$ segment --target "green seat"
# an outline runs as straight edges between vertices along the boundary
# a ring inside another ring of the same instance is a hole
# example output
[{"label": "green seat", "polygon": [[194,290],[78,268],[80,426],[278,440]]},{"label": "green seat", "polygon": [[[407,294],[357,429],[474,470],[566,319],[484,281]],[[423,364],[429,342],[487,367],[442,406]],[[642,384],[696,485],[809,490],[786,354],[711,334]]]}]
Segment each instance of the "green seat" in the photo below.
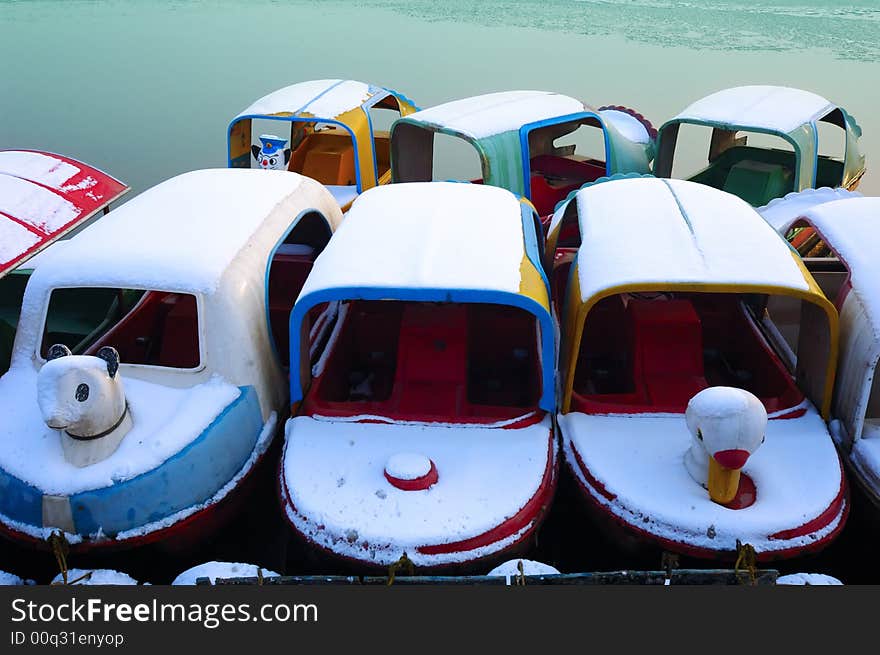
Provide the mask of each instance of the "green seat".
[{"label": "green seat", "polygon": [[723,186],[723,190],[739,197],[755,206],[761,206],[767,204],[772,199],[784,196],[791,188],[792,173],[782,165],[749,160],[743,160],[738,162],[731,167]]}]

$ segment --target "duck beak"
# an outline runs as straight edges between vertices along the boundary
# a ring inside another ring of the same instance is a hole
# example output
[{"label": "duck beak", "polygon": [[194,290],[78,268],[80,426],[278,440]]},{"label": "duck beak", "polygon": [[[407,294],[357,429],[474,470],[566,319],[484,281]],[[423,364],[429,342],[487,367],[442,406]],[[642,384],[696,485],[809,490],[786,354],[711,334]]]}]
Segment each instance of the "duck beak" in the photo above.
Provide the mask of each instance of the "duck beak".
[{"label": "duck beak", "polygon": [[709,457],[708,488],[710,499],[715,502],[723,505],[731,502],[735,497],[739,486],[740,478],[740,468],[728,468],[719,463],[714,457]]}]

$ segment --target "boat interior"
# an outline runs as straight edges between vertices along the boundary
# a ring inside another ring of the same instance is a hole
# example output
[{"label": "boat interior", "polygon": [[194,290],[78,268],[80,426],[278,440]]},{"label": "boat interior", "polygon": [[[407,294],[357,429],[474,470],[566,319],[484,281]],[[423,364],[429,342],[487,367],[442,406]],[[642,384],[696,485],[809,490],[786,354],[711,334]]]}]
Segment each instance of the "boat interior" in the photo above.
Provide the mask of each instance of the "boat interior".
[{"label": "boat interior", "polygon": [[587,118],[579,120],[536,128],[529,131],[528,138],[530,173],[529,187],[531,200],[540,216],[547,217],[553,213],[556,204],[583,185],[606,175],[606,157],[603,127],[596,118]]},{"label": "boat interior", "polygon": [[75,354],[95,355],[102,346],[112,346],[119,352],[121,361],[125,363],[188,369],[198,367],[200,362],[197,300],[192,294],[152,290],[125,289],[102,287],[56,288],[51,294],[41,347],[41,355],[45,358],[52,344],[64,344]]},{"label": "boat interior", "polygon": [[572,410],[588,413],[682,413],[694,395],[706,387],[721,385],[743,388],[757,396],[771,413],[796,406],[805,398],[787,365],[771,343],[775,340],[765,321],[754,318],[765,314],[767,297],[726,293],[675,293],[620,294],[601,299],[588,314],[579,348],[573,384]]},{"label": "boat interior", "polygon": [[30,270],[11,270],[6,276],[0,277],[0,375],[6,372],[9,366],[20,312],[21,303],[26,285],[30,275]]},{"label": "boat interior", "polygon": [[471,423],[482,423],[515,418],[536,410],[542,389],[537,318],[519,308],[490,304],[393,301],[351,301],[329,337],[319,370],[304,400],[303,413],[339,416],[377,415],[394,419]]}]

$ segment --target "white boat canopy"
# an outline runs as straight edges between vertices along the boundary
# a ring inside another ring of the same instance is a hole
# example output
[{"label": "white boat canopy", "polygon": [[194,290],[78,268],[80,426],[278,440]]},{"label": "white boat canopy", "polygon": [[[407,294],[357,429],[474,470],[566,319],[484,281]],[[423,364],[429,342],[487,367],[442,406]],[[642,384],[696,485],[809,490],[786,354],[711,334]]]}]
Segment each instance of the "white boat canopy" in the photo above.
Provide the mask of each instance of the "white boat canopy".
[{"label": "white boat canopy", "polygon": [[675,117],[672,121],[693,121],[763,129],[787,134],[801,126],[818,119],[835,109],[835,105],[825,98],[809,91],[779,86],[743,86],[721,90],[694,102]]},{"label": "white boat canopy", "polygon": [[456,100],[425,109],[410,115],[407,120],[432,125],[439,128],[456,132],[474,139],[482,139],[513,130],[518,130],[524,125],[590,110],[581,101],[561,94],[540,91],[520,90],[487,94]]},{"label": "white boat canopy", "polygon": [[642,177],[615,180],[594,185],[581,190],[555,213],[550,230],[554,231],[562,220],[572,219],[575,207],[581,235],[581,246],[576,254],[582,302],[622,286],[643,284],[647,286],[689,284],[753,286],[808,290],[809,283],[792,250],[776,231],[745,201],[707,186],[687,181]]},{"label": "white boat canopy", "polygon": [[290,225],[304,205],[320,210],[333,229],[340,219],[337,205],[330,194],[314,180],[284,171],[213,169],[185,173],[157,185],[112,212],[112,219],[96,223],[82,232],[64,248],[42,263],[34,275],[42,283],[53,287],[97,282],[113,285],[197,292],[213,292],[232,261],[250,246],[255,235],[271,222],[280,228],[269,232],[283,234],[284,226]]},{"label": "white boat canopy", "polygon": [[877,259],[877,254],[880,250],[880,197],[855,197],[822,204],[805,211],[802,216],[816,229],[845,265],[849,273],[852,290],[860,299],[862,307],[872,326],[873,338],[880,344],[880,263]]},{"label": "white boat canopy", "polygon": [[332,79],[305,81],[276,90],[257,100],[237,115],[232,122],[245,117],[283,114],[294,115],[309,114],[319,118],[331,118],[360,107],[374,95],[388,91],[359,81]]},{"label": "white boat canopy", "polygon": [[357,288],[460,289],[519,294],[523,277],[521,269],[526,253],[523,232],[523,206],[514,194],[500,188],[462,183],[439,182],[395,184],[372,189],[359,196],[327,247],[317,259],[299,298],[324,290]]}]

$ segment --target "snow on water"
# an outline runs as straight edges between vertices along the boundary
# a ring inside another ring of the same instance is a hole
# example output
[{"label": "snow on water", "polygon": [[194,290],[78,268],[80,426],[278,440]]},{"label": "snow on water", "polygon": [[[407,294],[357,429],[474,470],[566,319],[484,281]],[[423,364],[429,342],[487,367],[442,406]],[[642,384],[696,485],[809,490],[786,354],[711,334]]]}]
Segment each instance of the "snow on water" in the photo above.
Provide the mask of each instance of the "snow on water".
[{"label": "snow on water", "polygon": [[82,211],[63,197],[45,188],[26,180],[6,175],[0,175],[0,212],[16,218],[46,232],[53,232],[74,220]]},{"label": "snow on water", "polygon": [[549,565],[536,561],[525,559],[514,559],[503,563],[490,571],[486,576],[502,576],[511,577],[521,575],[518,566],[521,561],[524,575],[549,575],[560,574],[559,570]]},{"label": "snow on water", "polygon": [[755,85],[731,88],[722,90],[694,102],[678,115],[676,119],[688,119],[761,128],[786,133],[790,132],[800,126],[824,115],[834,107],[828,100],[812,92],[787,87]]},{"label": "snow on water", "polygon": [[551,92],[523,90],[494,93],[465,98],[437,105],[410,115],[409,119],[432,125],[437,125],[480,139],[513,130],[519,130],[521,126],[543,120],[586,111],[583,102],[567,96]]},{"label": "snow on water", "polygon": [[263,577],[277,577],[281,575],[271,570],[261,568],[251,564],[214,561],[210,561],[190,568],[182,572],[173,580],[172,585],[195,585],[199,578],[209,578],[212,584],[218,579],[246,577],[258,577],[261,571]]},{"label": "snow on water", "polygon": [[779,576],[776,581],[776,585],[806,585],[810,586],[821,585],[843,585],[843,582],[836,578],[826,574],[810,573],[797,573],[787,575]]},{"label": "snow on water", "polygon": [[37,182],[46,186],[58,189],[62,188],[65,182],[79,173],[81,169],[70,163],[43,153],[23,151],[0,151],[0,173],[12,175]]},{"label": "snow on water", "polygon": [[17,586],[26,584],[26,581],[19,577],[13,574],[0,570],[0,586]]},{"label": "snow on water", "polygon": [[[736,538],[750,544],[759,552],[777,550],[812,542],[809,537],[786,540],[768,540],[769,536],[780,531],[796,528],[818,516],[832,504],[840,490],[841,470],[836,450],[820,416],[811,406],[803,417],[768,421],[765,443],[749,459],[743,470],[755,482],[758,500],[751,506],[740,510],[728,509],[711,501],[706,490],[689,475],[682,458],[692,442],[683,415],[647,418],[636,415],[591,415],[571,413],[559,417],[567,459],[583,484],[588,484],[573,457],[574,447],[589,472],[615,498],[610,500],[596,492],[592,495],[612,513],[657,536],[701,547],[722,550],[734,550]],[[839,517],[828,529],[836,527]]]},{"label": "snow on water", "polygon": [[[418,546],[444,544],[475,537],[493,529],[518,512],[537,492],[547,467],[551,424],[549,416],[537,424],[519,429],[500,429],[466,425],[447,427],[326,422],[303,416],[290,419],[286,425],[286,444],[283,463],[283,479],[295,511],[287,514],[309,538],[337,553],[387,564],[397,560],[405,549],[416,565],[428,560],[415,551]],[[403,491],[392,486],[383,475],[389,456],[410,451],[422,453],[435,463],[439,480],[430,489],[418,491]]]},{"label": "snow on water", "polygon": [[578,259],[578,270],[582,299],[586,300],[600,291],[626,284],[667,283],[671,286],[681,283],[760,285],[807,290],[808,285],[788,246],[778,233],[746,203],[733,195],[694,182],[649,178],[614,180],[582,189],[571,202],[577,202],[582,238]]},{"label": "snow on water", "polygon": [[446,182],[389,184],[373,188],[360,195],[324,251],[318,257],[299,297],[321,289],[346,287],[484,289],[519,293],[521,278],[520,268],[525,255],[520,204],[516,196],[506,190],[488,186]]},{"label": "snow on water", "polygon": [[[139,582],[127,574],[115,570],[107,569],[68,569],[67,574],[68,584],[97,586],[104,585],[138,585]],[[60,572],[50,583],[54,585],[59,585],[63,584],[63,577]]]},{"label": "snow on water", "polygon": [[239,389],[216,376],[206,382],[190,388],[173,388],[128,377],[124,382],[134,427],[123,439],[117,450],[107,459],[81,469],[65,461],[59,433],[47,427],[43,420],[37,401],[36,372],[28,366],[12,367],[0,380],[0,414],[4,417],[0,425],[0,465],[4,470],[39,489],[45,494],[71,495],[82,491],[106,487],[153,469],[195,439],[240,393]]},{"label": "snow on water", "polygon": [[24,227],[12,221],[0,216],[0,266],[11,261],[26,251],[40,240],[38,236]]}]

